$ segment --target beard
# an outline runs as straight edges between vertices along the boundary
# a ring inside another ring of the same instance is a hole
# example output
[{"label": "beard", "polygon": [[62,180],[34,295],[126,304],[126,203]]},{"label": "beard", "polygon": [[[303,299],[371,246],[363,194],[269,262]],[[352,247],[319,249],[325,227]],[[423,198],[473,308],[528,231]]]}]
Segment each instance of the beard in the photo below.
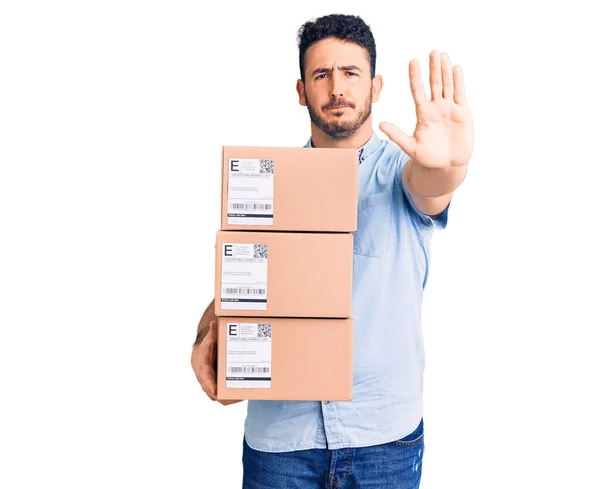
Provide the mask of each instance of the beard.
[{"label": "beard", "polygon": [[[314,107],[309,101],[305,91],[305,96],[307,107],[312,123],[326,134],[333,139],[342,140],[350,137],[364,124],[371,114],[372,98],[372,93],[370,92],[362,110],[361,109],[353,120],[343,121],[339,119],[332,121],[328,121],[318,115]],[[353,108],[356,106],[353,104],[348,104]]]}]

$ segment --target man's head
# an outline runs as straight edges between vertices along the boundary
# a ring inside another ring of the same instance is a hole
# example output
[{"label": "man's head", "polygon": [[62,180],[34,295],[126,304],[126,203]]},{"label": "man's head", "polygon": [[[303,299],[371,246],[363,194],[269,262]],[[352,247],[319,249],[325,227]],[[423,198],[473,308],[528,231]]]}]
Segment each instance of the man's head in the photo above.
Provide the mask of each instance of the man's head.
[{"label": "man's head", "polygon": [[300,105],[307,106],[312,123],[331,138],[340,140],[350,138],[371,116],[371,104],[379,99],[382,81],[380,76],[375,76],[376,51],[374,38],[370,29],[360,17],[356,16],[333,14],[305,23],[298,32],[299,59],[301,79],[296,82]]}]

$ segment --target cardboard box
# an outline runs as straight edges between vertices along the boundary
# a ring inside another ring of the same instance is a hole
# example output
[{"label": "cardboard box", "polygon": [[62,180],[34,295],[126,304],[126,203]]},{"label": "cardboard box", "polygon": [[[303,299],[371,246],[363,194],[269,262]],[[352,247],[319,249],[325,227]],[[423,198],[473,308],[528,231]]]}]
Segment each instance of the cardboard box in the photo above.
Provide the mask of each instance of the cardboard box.
[{"label": "cardboard box", "polygon": [[352,307],[353,234],[348,233],[314,233],[218,231],[216,243],[215,315],[285,317],[344,318],[352,317]]},{"label": "cardboard box", "polygon": [[333,319],[259,318],[220,317],[218,323],[217,399],[222,400],[291,400],[350,401],[352,397],[353,363],[353,319]]},{"label": "cardboard box", "polygon": [[222,150],[222,177],[221,230],[315,231],[328,232],[355,232],[357,227],[358,179],[358,149],[265,147],[224,146]]}]

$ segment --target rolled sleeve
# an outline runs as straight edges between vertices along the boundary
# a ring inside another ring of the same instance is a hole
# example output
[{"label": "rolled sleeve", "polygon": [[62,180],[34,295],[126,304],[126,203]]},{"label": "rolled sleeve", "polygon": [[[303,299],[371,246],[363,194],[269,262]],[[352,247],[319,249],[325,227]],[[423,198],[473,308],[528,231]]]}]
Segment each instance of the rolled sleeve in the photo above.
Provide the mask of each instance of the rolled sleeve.
[{"label": "rolled sleeve", "polygon": [[402,170],[404,166],[410,158],[407,154],[402,151],[396,169],[396,182],[403,192],[403,200],[406,204],[408,210],[420,227],[427,228],[445,229],[447,223],[449,210],[452,202],[451,200],[444,210],[437,214],[432,216],[425,214],[417,208],[404,184],[402,176]]}]

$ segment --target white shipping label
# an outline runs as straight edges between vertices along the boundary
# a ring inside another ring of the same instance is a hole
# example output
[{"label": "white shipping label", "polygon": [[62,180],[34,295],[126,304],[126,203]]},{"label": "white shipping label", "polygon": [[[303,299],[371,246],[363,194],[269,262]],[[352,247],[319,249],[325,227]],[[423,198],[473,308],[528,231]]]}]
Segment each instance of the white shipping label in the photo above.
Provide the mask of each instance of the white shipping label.
[{"label": "white shipping label", "polygon": [[273,159],[230,158],[228,165],[228,224],[243,225],[273,225],[274,165]]},{"label": "white shipping label", "polygon": [[267,310],[267,284],[268,244],[242,243],[223,243],[222,247],[221,274],[221,309],[230,310]]},{"label": "white shipping label", "polygon": [[233,323],[227,322],[226,347],[227,351],[226,364],[226,388],[271,388],[271,342],[272,323]]}]

